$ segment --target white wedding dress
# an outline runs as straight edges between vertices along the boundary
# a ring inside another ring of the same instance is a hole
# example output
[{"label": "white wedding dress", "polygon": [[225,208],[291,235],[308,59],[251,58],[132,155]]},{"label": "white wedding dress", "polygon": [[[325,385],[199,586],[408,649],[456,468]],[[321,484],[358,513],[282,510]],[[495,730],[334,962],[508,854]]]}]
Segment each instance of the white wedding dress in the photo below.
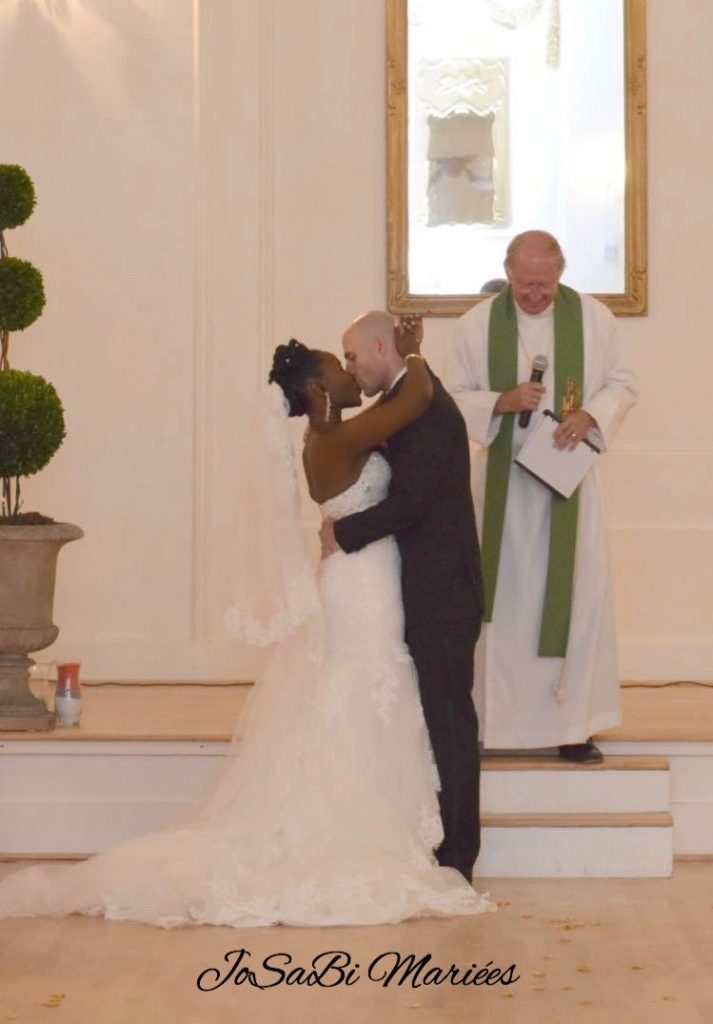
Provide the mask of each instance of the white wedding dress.
[{"label": "white wedding dress", "polygon": [[[337,552],[321,565],[320,592],[323,614],[278,648],[263,679],[252,690],[226,761],[209,795],[176,823],[112,848],[76,865],[25,868],[0,882],[0,917],[81,914],[139,921],[161,926],[212,924],[240,927],[283,924],[316,926],[396,923],[411,917],[473,914],[496,909],[454,869],[438,867],[433,852],[443,838],[437,798],[438,779],[419,699],[416,674],[404,643],[399,557],[394,538],[387,538],[350,555]],[[376,504],[386,493],[391,471],[382,456],[373,453],[355,485],[322,506],[323,514],[336,518]]]}]

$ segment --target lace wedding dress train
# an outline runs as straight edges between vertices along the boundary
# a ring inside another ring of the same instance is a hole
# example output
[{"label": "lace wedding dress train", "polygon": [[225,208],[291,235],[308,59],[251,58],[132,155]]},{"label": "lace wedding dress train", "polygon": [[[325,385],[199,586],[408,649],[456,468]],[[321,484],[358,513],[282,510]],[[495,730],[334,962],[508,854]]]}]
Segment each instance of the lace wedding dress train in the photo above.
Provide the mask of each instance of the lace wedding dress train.
[{"label": "lace wedding dress train", "polygon": [[[224,765],[208,796],[172,824],[70,866],[33,867],[15,872],[0,883],[0,917],[81,914],[139,921],[160,926],[214,924],[240,927],[271,925],[344,925],[394,923],[411,917],[473,914],[496,909],[453,869],[439,867],[432,852],[443,838],[437,799],[438,778],[424,721],[414,667],[404,644],[398,549],[390,537],[352,555],[337,553],[323,563],[319,585],[324,614],[278,648],[264,677],[252,690]],[[333,519],[367,507],[383,498],[389,483],[388,463],[374,453],[354,486],[321,507]]]}]

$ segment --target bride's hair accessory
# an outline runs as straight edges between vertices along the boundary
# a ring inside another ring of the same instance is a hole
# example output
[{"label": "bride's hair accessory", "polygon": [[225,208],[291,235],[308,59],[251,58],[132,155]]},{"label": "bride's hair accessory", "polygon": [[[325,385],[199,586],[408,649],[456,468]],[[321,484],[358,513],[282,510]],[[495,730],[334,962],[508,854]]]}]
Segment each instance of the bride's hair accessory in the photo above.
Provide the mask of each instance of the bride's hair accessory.
[{"label": "bride's hair accessory", "polygon": [[269,377],[269,382],[278,384],[284,394],[288,404],[289,416],[303,416],[309,411],[309,401],[306,389],[306,383],[311,378],[319,377],[321,368],[319,352],[309,348],[295,339],[291,339],[288,343],[277,346],[274,353],[272,368]]},{"label": "bride's hair accessory", "polygon": [[394,327],[398,334],[402,334],[409,333],[421,325],[422,317],[418,314],[405,314],[394,318]]}]

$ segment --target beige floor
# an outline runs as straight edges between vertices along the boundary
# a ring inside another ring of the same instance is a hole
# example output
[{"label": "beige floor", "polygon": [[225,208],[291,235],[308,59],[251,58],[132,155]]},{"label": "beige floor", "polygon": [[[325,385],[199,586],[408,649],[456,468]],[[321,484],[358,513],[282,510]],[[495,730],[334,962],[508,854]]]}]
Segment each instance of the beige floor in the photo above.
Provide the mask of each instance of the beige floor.
[{"label": "beige floor", "polygon": [[[457,920],[421,920],[390,927],[314,929],[276,928],[241,931],[209,927],[164,931],[137,924],[80,918],[7,921],[0,928],[0,1022],[88,1024],[219,1024],[320,1021],[348,1024],[359,1021],[477,1024],[701,1024],[713,1023],[713,863],[677,863],[674,878],[663,880],[489,880],[489,892],[501,904],[497,914]],[[289,953],[293,966],[308,966],[314,955],[329,950],[345,950],[360,967],[356,984],[329,989],[286,984],[265,991],[229,982],[213,992],[199,992],[195,978],[208,967],[226,971],[225,953],[245,948],[256,968],[268,954]],[[516,964],[519,980],[508,987],[434,985],[414,988],[409,982],[385,988],[366,976],[366,965],[379,954],[390,950],[422,956],[430,952],[433,965]],[[0,865],[0,875],[16,869],[15,865]]]}]

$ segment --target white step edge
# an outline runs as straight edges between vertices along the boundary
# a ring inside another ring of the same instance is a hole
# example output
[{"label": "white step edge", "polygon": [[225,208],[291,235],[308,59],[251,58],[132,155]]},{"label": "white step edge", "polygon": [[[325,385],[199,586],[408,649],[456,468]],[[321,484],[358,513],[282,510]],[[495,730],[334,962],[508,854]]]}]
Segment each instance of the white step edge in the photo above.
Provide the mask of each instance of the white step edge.
[{"label": "white step edge", "polygon": [[514,814],[504,813],[496,813],[481,816],[481,825],[485,827],[510,828],[533,827],[568,828],[621,828],[642,826],[651,827],[667,827],[673,824],[672,814],[665,811],[633,813],[577,811],[561,813],[556,812],[538,813],[539,812]]},{"label": "white step edge", "polygon": [[666,770],[669,766],[668,757],[650,755],[620,755],[614,754],[606,755],[603,761],[598,763],[576,763],[556,756],[546,755],[531,756],[527,755],[519,756],[486,754],[481,759],[481,768],[485,771],[524,771],[599,772],[639,770],[655,771]]}]

